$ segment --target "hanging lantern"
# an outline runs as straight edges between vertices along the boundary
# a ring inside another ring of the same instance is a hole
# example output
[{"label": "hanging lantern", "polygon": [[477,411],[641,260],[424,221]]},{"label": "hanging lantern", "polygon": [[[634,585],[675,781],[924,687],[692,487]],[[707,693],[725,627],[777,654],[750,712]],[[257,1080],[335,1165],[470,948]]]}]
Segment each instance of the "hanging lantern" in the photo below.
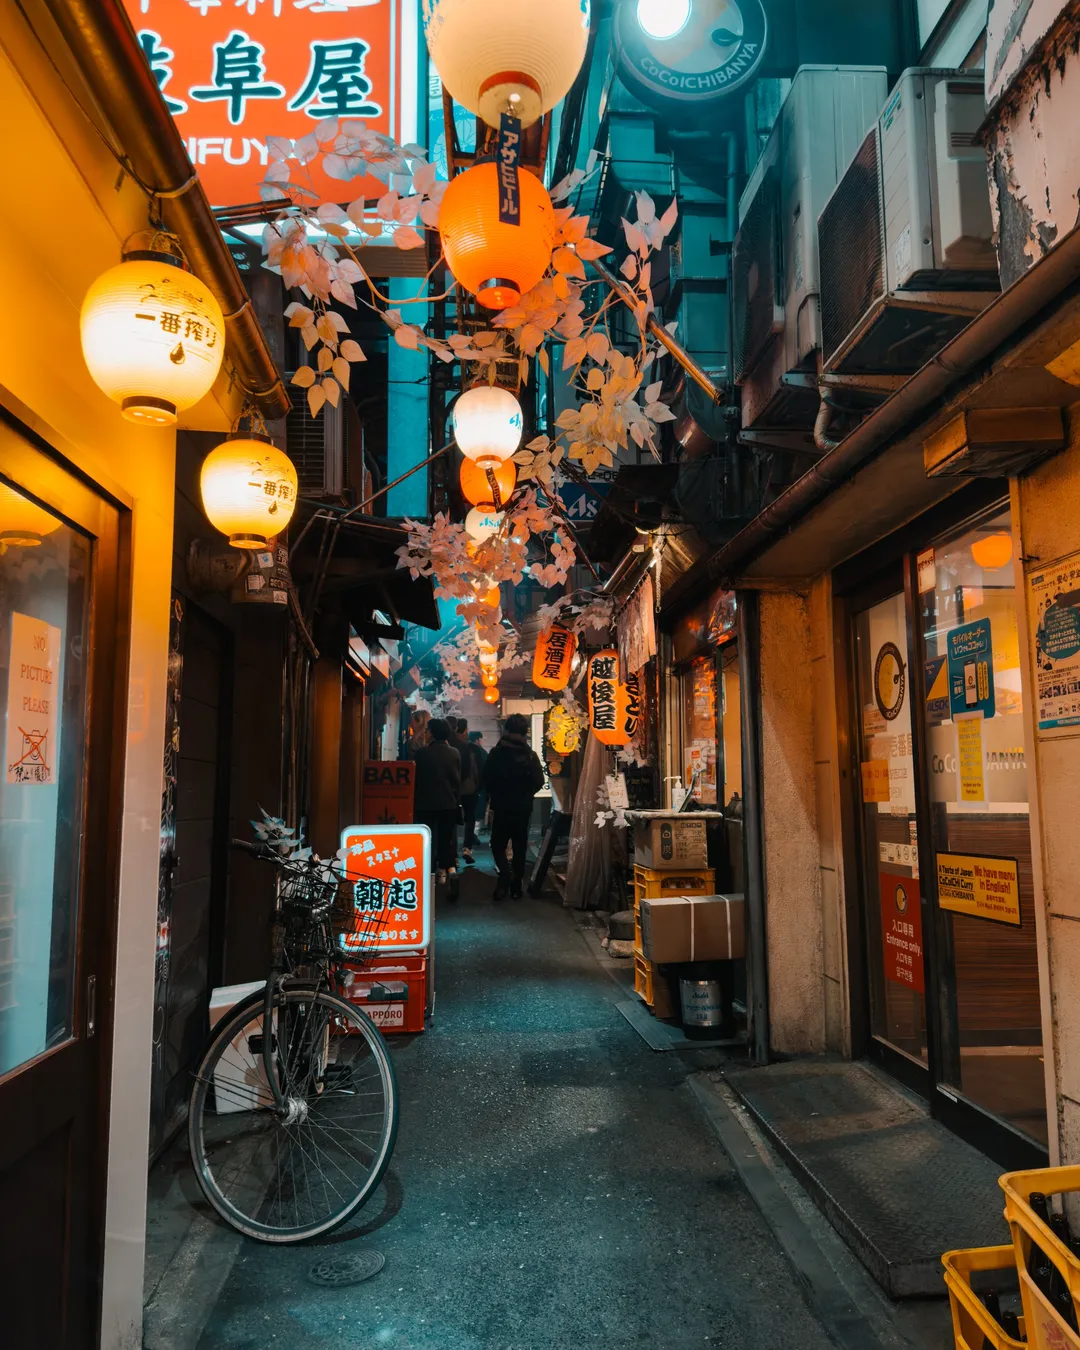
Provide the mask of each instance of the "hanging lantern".
[{"label": "hanging lantern", "polygon": [[565,690],[570,678],[577,641],[575,635],[567,628],[556,624],[540,633],[534,654],[532,681],[538,688],[554,691]]},{"label": "hanging lantern", "polygon": [[550,263],[556,227],[554,210],[546,190],[533,173],[524,170],[519,173],[520,224],[503,223],[499,218],[500,190],[497,165],[491,162],[477,165],[452,178],[440,205],[439,226],[446,263],[456,280],[486,308],[501,310],[513,305],[542,279]]},{"label": "hanging lantern", "polygon": [[40,545],[44,537],[59,528],[61,520],[29,499],[16,489],[0,481],[0,553],[7,547],[32,547]]},{"label": "hanging lantern", "polygon": [[455,439],[467,460],[473,461],[482,471],[489,467],[497,470],[505,461],[511,460],[520,445],[523,429],[521,406],[513,393],[501,387],[482,384],[473,386],[459,397],[453,409],[452,424]]},{"label": "hanging lantern", "polygon": [[500,693],[496,685],[485,688],[483,696],[485,702],[492,705],[498,702],[500,698]]},{"label": "hanging lantern", "polygon": [[499,607],[501,600],[501,594],[500,589],[497,585],[493,585],[490,589],[478,592],[478,599],[480,603],[490,608],[495,608]]},{"label": "hanging lantern", "polygon": [[1013,544],[1011,536],[1003,531],[976,539],[971,545],[971,553],[975,563],[985,570],[998,570],[1008,565],[1013,555]]},{"label": "hanging lantern", "polygon": [[548,717],[548,739],[555,753],[562,756],[572,753],[579,748],[583,728],[580,718],[570,712],[560,703],[551,708]]},{"label": "hanging lantern", "polygon": [[269,539],[281,533],[291,520],[297,499],[298,477],[294,463],[265,436],[246,434],[226,441],[209,453],[201,468],[200,487],[204,511],[213,526],[227,535],[233,548],[264,549]]},{"label": "hanging lantern", "polygon": [[483,687],[495,687],[498,683],[498,671],[493,667],[481,667],[481,679]]},{"label": "hanging lantern", "polygon": [[473,507],[466,517],[464,525],[467,534],[478,543],[482,543],[498,532],[502,524],[504,514]]},{"label": "hanging lantern", "polygon": [[156,251],[125,252],[123,261],[100,276],[87,291],[81,310],[81,336],[84,359],[94,381],[121,409],[127,419],[151,425],[175,424],[178,412],[193,406],[209,392],[220,370],[225,346],[225,327],[221,308],[210,290],[176,256]]},{"label": "hanging lantern", "polygon": [[[488,509],[501,509],[514,490],[517,480],[517,470],[511,458],[496,464],[479,465],[474,459],[464,458],[460,468],[460,485],[463,498],[472,505]],[[495,490],[492,489],[491,476],[495,479]],[[497,506],[494,498],[496,489],[499,501]]]},{"label": "hanging lantern", "polygon": [[426,0],[423,7],[425,34],[431,59],[447,90],[459,104],[497,128],[501,114],[510,111],[528,126],[562,100],[569,91],[585,59],[590,23],[590,0],[548,0],[540,5],[533,0]]},{"label": "hanging lantern", "polygon": [[590,727],[593,733],[603,744],[616,747],[627,744],[636,733],[640,714],[640,696],[638,679],[633,675],[625,685],[619,679],[618,653],[612,648],[596,653],[591,658],[587,678]]}]

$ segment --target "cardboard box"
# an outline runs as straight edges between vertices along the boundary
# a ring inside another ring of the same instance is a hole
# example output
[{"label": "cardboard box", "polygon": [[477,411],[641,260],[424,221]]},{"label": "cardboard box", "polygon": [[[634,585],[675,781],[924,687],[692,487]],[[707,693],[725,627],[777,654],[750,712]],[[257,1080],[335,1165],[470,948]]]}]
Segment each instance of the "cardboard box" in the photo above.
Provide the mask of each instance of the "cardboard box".
[{"label": "cardboard box", "polygon": [[703,869],[707,867],[707,822],[711,819],[722,820],[722,813],[712,812],[674,813],[665,811],[633,811],[626,814],[633,827],[634,861],[638,865],[655,870]]},{"label": "cardboard box", "polygon": [[642,900],[640,906],[643,955],[656,964],[687,963],[697,961],[739,959],[745,956],[745,909],[743,895],[714,895],[709,896],[672,897]]}]

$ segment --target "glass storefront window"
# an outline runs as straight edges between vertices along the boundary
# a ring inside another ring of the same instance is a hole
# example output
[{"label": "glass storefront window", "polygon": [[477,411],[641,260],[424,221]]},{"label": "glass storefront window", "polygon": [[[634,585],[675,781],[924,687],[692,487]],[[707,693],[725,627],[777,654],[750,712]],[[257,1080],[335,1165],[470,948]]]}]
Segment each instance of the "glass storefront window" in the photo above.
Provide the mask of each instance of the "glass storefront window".
[{"label": "glass storefront window", "polygon": [[900,592],[856,615],[857,679],[862,796],[867,953],[872,1034],[925,1064],[927,1057],[927,1031],[922,942],[922,910],[917,846],[915,785],[911,709],[912,680],[904,597]]},{"label": "glass storefront window", "polygon": [[689,662],[681,677],[682,725],[682,780],[687,789],[694,782],[693,796],[702,806],[715,807],[717,803],[717,681],[715,658],[711,655],[698,657]]},{"label": "glass storefront window", "polygon": [[940,1081],[1044,1144],[1047,1131],[1028,799],[1028,781],[1010,515],[1006,509],[948,536],[918,557],[919,620],[923,647],[932,834],[936,873],[936,937],[941,978],[938,994]]},{"label": "glass storefront window", "polygon": [[0,1076],[70,1038],[78,899],[87,685],[88,618],[91,542],[0,479],[0,743],[4,759],[0,769]]}]

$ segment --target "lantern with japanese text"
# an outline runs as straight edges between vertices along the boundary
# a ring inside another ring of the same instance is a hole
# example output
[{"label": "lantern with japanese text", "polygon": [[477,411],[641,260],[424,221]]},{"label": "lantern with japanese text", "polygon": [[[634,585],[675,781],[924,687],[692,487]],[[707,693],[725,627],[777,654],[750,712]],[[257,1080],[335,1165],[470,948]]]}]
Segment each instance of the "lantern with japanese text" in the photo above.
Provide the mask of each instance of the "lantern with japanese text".
[{"label": "lantern with japanese text", "polygon": [[460,470],[460,485],[463,498],[472,505],[487,510],[500,510],[513,492],[517,481],[517,470],[512,460],[507,460],[498,464],[481,466],[472,459],[464,458]]},{"label": "lantern with japanese text", "polygon": [[562,757],[576,751],[580,744],[583,728],[581,719],[560,703],[553,706],[548,715],[548,738],[554,752]]},{"label": "lantern with japanese text", "polygon": [[639,676],[635,673],[627,676],[626,680],[619,685],[619,702],[618,719],[627,743],[636,739],[639,730],[642,710],[642,702]]},{"label": "lantern with japanese text", "polygon": [[455,403],[452,416],[452,426],[456,442],[466,459],[473,461],[482,470],[490,467],[495,469],[513,457],[520,445],[523,429],[522,407],[512,392],[499,386],[478,384],[463,392]]},{"label": "lantern with japanese text", "polygon": [[229,537],[230,546],[246,549],[264,549],[269,539],[281,533],[291,520],[297,499],[298,475],[292,460],[266,437],[253,433],[227,440],[210,452],[202,465],[200,487],[204,510],[212,525]]},{"label": "lantern with japanese text", "polygon": [[590,728],[595,736],[605,745],[620,746],[626,743],[626,737],[619,718],[620,682],[618,676],[618,653],[613,649],[606,649],[593,654],[590,660],[587,678]]},{"label": "lantern with japanese text", "polygon": [[423,0],[423,22],[429,53],[446,89],[459,104],[497,128],[502,113],[511,112],[527,126],[562,100],[573,85],[585,57],[590,25],[590,0],[548,0],[541,5],[532,0]]},{"label": "lantern with japanese text", "polygon": [[487,540],[501,528],[504,514],[474,507],[469,512],[464,523],[465,532],[478,544]]},{"label": "lantern with japanese text", "polygon": [[498,702],[501,697],[497,686],[490,686],[484,689],[483,697],[485,702],[492,705]]},{"label": "lantern with japanese text", "polygon": [[89,288],[80,311],[82,350],[90,374],[102,391],[120,405],[124,418],[150,425],[175,425],[178,413],[193,406],[209,392],[220,370],[225,346],[225,325],[220,306],[208,287],[188,270],[181,258],[159,251],[130,251],[121,263],[102,274]]},{"label": "lantern with japanese text", "polygon": [[534,174],[524,169],[519,173],[519,224],[501,222],[499,170],[494,163],[482,163],[454,177],[444,193],[440,207],[439,226],[446,263],[456,280],[486,308],[497,310],[508,308],[540,282],[550,264],[556,228],[554,209],[546,189]]},{"label": "lantern with japanese text", "polygon": [[44,537],[59,528],[61,520],[6,483],[0,482],[0,554],[8,547],[34,547],[41,544]]},{"label": "lantern with japanese text", "polygon": [[571,675],[573,658],[576,650],[577,640],[572,631],[559,625],[554,625],[540,633],[534,655],[532,681],[538,688],[559,692],[567,687]]}]

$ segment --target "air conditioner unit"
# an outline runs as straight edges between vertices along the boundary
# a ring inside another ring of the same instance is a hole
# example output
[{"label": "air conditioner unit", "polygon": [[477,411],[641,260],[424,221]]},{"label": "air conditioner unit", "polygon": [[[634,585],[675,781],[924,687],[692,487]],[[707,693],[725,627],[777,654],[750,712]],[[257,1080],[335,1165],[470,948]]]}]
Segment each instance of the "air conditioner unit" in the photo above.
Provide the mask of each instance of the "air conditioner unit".
[{"label": "air conditioner unit", "polygon": [[286,449],[297,470],[300,494],[304,496],[340,496],[345,482],[346,434],[346,399],[340,396],[338,406],[325,403],[317,416],[312,418],[308,412],[306,390],[290,383],[289,388],[292,407],[286,418]]},{"label": "air conditioner unit", "polygon": [[823,370],[840,375],[909,374],[917,370],[989,303],[1000,287],[992,230],[985,152],[977,136],[984,113],[983,75],[951,70],[910,69],[905,71],[821,214],[818,227],[822,285]]},{"label": "air conditioner unit", "polygon": [[734,372],[742,391],[743,425],[745,429],[774,427],[796,430],[812,427],[818,404],[817,390],[783,382],[786,374],[816,370],[820,342],[817,217],[877,114],[888,88],[884,67],[803,66],[797,71],[767,144],[740,201],[740,226],[733,250]]}]

